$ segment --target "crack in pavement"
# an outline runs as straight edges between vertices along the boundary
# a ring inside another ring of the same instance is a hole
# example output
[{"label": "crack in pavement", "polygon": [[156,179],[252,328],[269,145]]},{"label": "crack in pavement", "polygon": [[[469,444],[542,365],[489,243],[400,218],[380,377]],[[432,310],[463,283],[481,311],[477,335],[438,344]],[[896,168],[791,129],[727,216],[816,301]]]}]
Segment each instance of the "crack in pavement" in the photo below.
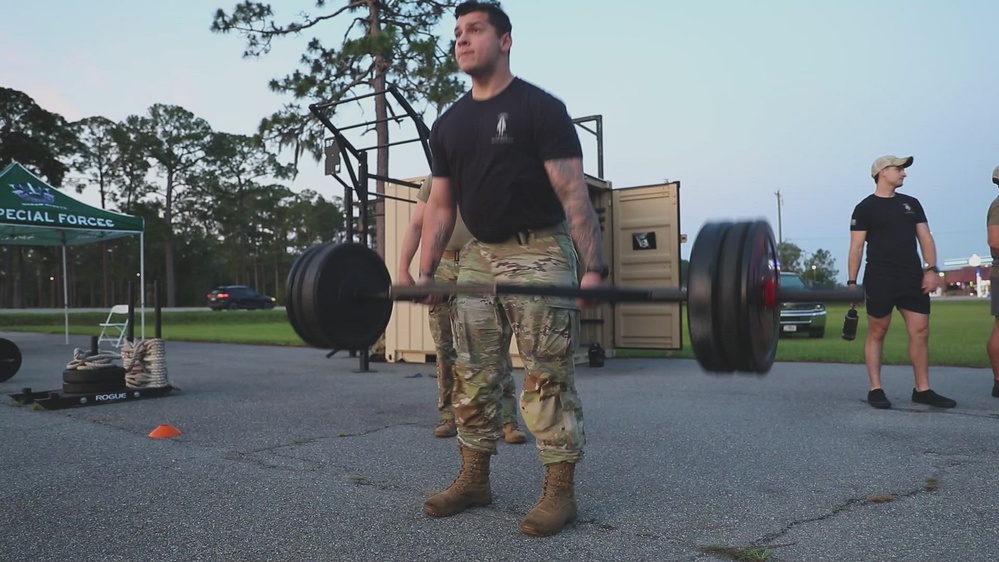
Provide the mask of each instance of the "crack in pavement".
[{"label": "crack in pavement", "polygon": [[[845,502],[818,516],[792,521],[776,532],[765,535],[758,540],[753,542],[754,546],[763,547],[774,542],[795,528],[810,523],[824,521],[832,518],[844,512],[849,511],[858,506],[881,502],[874,499],[879,496],[890,496],[893,502],[900,499],[907,499],[924,494],[933,494],[941,478],[947,470],[964,465],[962,461],[950,459],[941,459],[930,475],[924,479],[924,484],[918,488],[904,492],[892,493],[870,494],[862,498],[849,498]],[[938,455],[932,451],[925,451],[923,455]],[[930,480],[934,481],[931,490]]]}]

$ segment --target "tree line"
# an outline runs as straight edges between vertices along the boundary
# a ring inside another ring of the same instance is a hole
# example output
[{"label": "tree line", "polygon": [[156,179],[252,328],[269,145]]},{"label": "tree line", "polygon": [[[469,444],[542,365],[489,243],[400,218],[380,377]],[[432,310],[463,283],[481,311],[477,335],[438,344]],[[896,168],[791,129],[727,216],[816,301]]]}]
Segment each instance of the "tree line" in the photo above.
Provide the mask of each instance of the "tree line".
[{"label": "tree line", "polygon": [[[282,21],[268,3],[241,0],[230,10],[218,9],[205,27],[213,33],[238,35],[245,43],[244,58],[266,57],[276,39],[314,33],[300,59],[300,67],[270,81],[269,89],[290,99],[271,115],[261,119],[256,134],[245,135],[216,131],[207,121],[176,105],[152,104],[145,113],[114,121],[98,115],[72,122],[38,104],[24,92],[0,87],[0,167],[16,160],[58,189],[97,190],[100,207],[145,218],[146,278],[158,281],[167,307],[204,305],[206,293],[219,284],[248,284],[283,301],[286,275],[295,258],[311,245],[340,238],[345,222],[341,199],[323,195],[317,187],[294,192],[289,187],[303,159],[321,160],[326,131],[305,107],[310,103],[342,100],[354,95],[374,93],[377,174],[387,177],[389,133],[385,87],[390,81],[407,99],[439,112],[463,92],[451,46],[434,32],[442,17],[458,4],[453,0],[362,0],[335,5],[324,0],[315,0],[315,11]],[[139,267],[139,240],[135,237],[69,248],[67,258],[69,307],[106,307],[124,300],[128,282],[135,280]],[[62,306],[61,248],[35,246],[0,246],[0,308]],[[355,230],[380,231],[373,225],[354,225]],[[332,44],[322,38],[332,31],[340,43]]]},{"label": "tree line", "polygon": [[[0,87],[0,167],[16,160],[53,186],[79,193],[95,190],[101,208],[144,218],[147,280],[157,280],[166,306],[203,305],[206,293],[219,284],[250,284],[267,293],[281,298],[287,272],[295,257],[313,244],[336,238],[345,229],[341,200],[308,188],[296,193],[287,186],[295,174],[292,165],[282,162],[259,136],[235,134],[213,129],[208,122],[180,106],[153,104],[143,115],[131,115],[118,122],[97,115],[69,123],[60,115],[40,106],[24,92]],[[128,280],[137,281],[140,251],[137,237],[67,248],[68,302],[71,307],[105,306],[125,300]],[[0,248],[3,266],[0,281],[0,306],[10,308],[62,306],[62,248],[37,246],[4,246]]]}]

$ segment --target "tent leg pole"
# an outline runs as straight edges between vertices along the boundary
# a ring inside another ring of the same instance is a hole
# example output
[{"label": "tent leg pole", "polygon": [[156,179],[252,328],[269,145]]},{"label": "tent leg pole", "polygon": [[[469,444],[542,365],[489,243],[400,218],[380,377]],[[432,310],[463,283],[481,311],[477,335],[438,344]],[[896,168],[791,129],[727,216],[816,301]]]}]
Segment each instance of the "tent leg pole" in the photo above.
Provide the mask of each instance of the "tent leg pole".
[{"label": "tent leg pole", "polygon": [[144,273],[144,232],[140,234],[140,309],[141,325],[140,336],[142,340],[145,340],[145,298],[146,294]]},{"label": "tent leg pole", "polygon": [[68,286],[67,281],[68,277],[67,272],[66,245],[63,243],[62,250],[63,286],[64,308],[65,340],[65,344],[69,345],[68,299]]}]

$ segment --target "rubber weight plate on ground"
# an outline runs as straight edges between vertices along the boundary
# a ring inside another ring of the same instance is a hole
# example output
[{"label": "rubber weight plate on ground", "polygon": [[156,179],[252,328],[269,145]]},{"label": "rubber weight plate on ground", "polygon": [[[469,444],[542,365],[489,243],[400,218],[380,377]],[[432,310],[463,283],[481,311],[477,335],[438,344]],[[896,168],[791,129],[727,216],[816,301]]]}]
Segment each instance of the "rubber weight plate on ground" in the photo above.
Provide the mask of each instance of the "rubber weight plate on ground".
[{"label": "rubber weight plate on ground", "polygon": [[123,390],[127,387],[123,381],[119,383],[76,383],[64,382],[62,386],[62,392],[72,394],[85,394],[113,392]]},{"label": "rubber weight plate on ground", "polygon": [[764,374],[769,371],[775,360],[779,331],[780,310],[775,296],[779,291],[778,249],[770,224],[761,220],[752,223],[748,229],[742,255],[742,305],[740,309],[740,332],[745,335],[739,340],[745,347],[743,354],[746,363],[736,368],[740,370]]},{"label": "rubber weight plate on ground", "polygon": [[712,222],[704,225],[699,232],[692,247],[689,262],[687,286],[687,309],[688,329],[694,354],[703,369],[710,372],[729,372],[733,370],[722,353],[722,345],[714,322],[715,310],[715,289],[720,249],[726,232],[732,223],[727,222]]},{"label": "rubber weight plate on ground", "polygon": [[116,383],[124,385],[125,381],[125,368],[113,365],[96,369],[66,369],[63,373],[63,381],[66,383],[82,383],[86,384],[109,383]]},{"label": "rubber weight plate on ground", "polygon": [[4,338],[0,338],[0,382],[3,382],[13,377],[18,371],[22,363],[22,355],[17,345],[13,342]]},{"label": "rubber weight plate on ground", "polygon": [[726,366],[735,371],[740,370],[746,363],[742,341],[749,336],[741,331],[740,317],[743,311],[742,287],[744,242],[751,223],[740,222],[732,225],[726,230],[718,256],[717,271],[718,275],[715,281],[714,302],[714,322],[719,339],[721,353],[725,358]]},{"label": "rubber weight plate on ground", "polygon": [[314,339],[328,343],[325,347],[331,349],[356,350],[367,349],[377,341],[385,330],[392,314],[393,301],[388,298],[362,298],[366,295],[379,294],[388,295],[392,283],[387,267],[375,250],[359,244],[335,244],[321,250],[305,265],[296,314],[300,314],[308,331],[314,335]]},{"label": "rubber weight plate on ground", "polygon": [[286,283],[285,297],[286,301],[286,313],[290,323],[296,333],[302,340],[310,345],[316,346],[311,340],[311,335],[306,330],[298,314],[298,308],[291,301],[299,295],[301,291],[301,283],[303,267],[305,263],[309,261],[314,254],[327,245],[325,244],[317,244],[309,248],[294,261],[289,271]]}]

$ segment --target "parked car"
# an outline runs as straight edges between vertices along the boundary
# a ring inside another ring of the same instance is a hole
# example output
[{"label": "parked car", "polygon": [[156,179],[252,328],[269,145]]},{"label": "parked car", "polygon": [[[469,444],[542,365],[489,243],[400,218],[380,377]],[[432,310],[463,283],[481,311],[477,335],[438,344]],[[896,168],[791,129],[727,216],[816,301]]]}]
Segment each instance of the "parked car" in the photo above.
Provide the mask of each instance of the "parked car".
[{"label": "parked car", "polygon": [[276,298],[262,294],[247,286],[239,285],[227,285],[218,287],[206,295],[208,307],[216,311],[224,309],[232,310],[241,309],[274,309]]},{"label": "parked car", "polygon": [[[824,303],[818,302],[786,302],[780,304],[780,316],[779,325],[781,334],[807,333],[812,338],[824,338],[827,312]],[[780,283],[782,288],[793,289],[809,289],[799,274],[792,272],[780,272]]]}]

